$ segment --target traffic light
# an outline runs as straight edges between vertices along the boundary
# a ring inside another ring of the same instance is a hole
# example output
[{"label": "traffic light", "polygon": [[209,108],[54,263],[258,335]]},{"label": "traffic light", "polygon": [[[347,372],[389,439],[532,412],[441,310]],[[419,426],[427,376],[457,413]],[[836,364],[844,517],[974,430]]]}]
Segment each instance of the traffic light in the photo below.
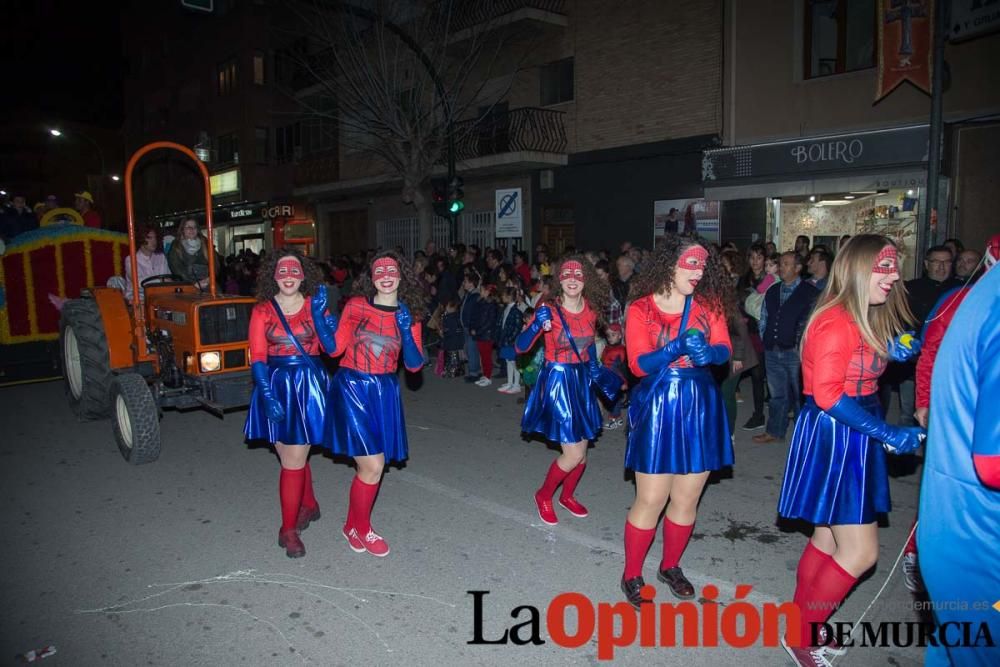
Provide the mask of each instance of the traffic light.
[{"label": "traffic light", "polygon": [[451,215],[449,204],[447,200],[447,183],[445,179],[432,179],[431,183],[432,189],[432,197],[433,209],[436,215],[442,217],[447,218]]},{"label": "traffic light", "polygon": [[463,199],[465,194],[462,188],[464,181],[461,177],[456,175],[452,179],[448,185],[448,210],[450,214],[455,215],[459,214],[465,207]]}]

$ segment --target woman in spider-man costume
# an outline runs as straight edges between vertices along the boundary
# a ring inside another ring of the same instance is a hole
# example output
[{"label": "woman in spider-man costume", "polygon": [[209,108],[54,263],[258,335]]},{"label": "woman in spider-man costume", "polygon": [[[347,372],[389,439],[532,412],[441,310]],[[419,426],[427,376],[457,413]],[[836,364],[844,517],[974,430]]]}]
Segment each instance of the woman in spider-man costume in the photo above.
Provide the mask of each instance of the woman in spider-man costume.
[{"label": "woman in spider-man costume", "polygon": [[621,582],[622,591],[635,607],[651,600],[642,596],[642,567],[666,506],[663,522],[663,553],[657,576],[677,598],[693,598],[695,589],[678,564],[692,533],[698,502],[710,472],[733,464],[732,446],[722,395],[707,366],[726,363],[731,355],[731,345],[725,313],[735,309],[731,284],[717,254],[709,252],[698,239],[688,236],[668,235],[630,288],[633,299],[626,314],[626,346],[630,369],[642,381],[632,392],[625,466],[636,474],[636,497],[627,517],[624,530],[625,566]]},{"label": "woman in spider-man costume", "polygon": [[[559,504],[575,517],[587,517],[589,512],[573,495],[585,469],[587,444],[601,430],[602,420],[598,400],[590,385],[590,367],[599,365],[594,344],[598,313],[606,312],[609,291],[586,258],[579,256],[567,256],[555,272],[559,282],[552,299],[537,308],[531,321],[515,341],[516,352],[525,353],[532,349],[539,337],[544,335],[545,363],[527,401],[522,421],[522,432],[540,434],[550,441],[560,444],[562,453],[550,466],[542,486],[534,495],[540,519],[549,526],[558,522],[552,502],[556,488],[562,483]],[[579,357],[570,343],[570,336],[575,344]]]},{"label": "woman in spider-man costume", "polygon": [[863,573],[875,564],[879,550],[876,515],[891,510],[885,453],[907,453],[919,447],[924,435],[923,428],[890,426],[883,420],[877,394],[877,381],[889,360],[906,361],[919,352],[919,343],[902,329],[912,318],[900,280],[897,249],[892,241],[881,235],[866,234],[853,237],[837,254],[828,284],[806,326],[802,344],[803,391],[807,398],[792,435],[777,512],[784,518],[808,521],[816,526],[798,564],[794,600],[802,615],[800,628],[790,628],[783,647],[798,664],[811,666],[827,659],[825,654],[841,650],[819,636],[820,647],[812,646],[812,625],[825,622]]},{"label": "woman in spider-man costume", "polygon": [[[308,457],[311,445],[323,442],[323,423],[329,379],[319,360],[319,344],[311,310],[310,296],[322,281],[319,270],[297,250],[281,249],[274,252],[260,269],[257,291],[258,302],[251,313],[249,339],[252,374],[255,384],[244,429],[247,439],[262,439],[273,443],[281,462],[279,485],[282,521],[278,542],[290,557],[302,557],[306,552],[298,534],[321,515],[314,495]],[[288,336],[282,316],[298,343]]]},{"label": "woman in spider-man costume", "polygon": [[350,489],[348,515],[342,531],[352,550],[383,557],[389,554],[389,544],[371,528],[371,512],[379,487],[385,463],[405,460],[409,456],[397,370],[400,356],[406,369],[415,373],[423,367],[420,317],[426,307],[424,293],[413,270],[393,252],[384,252],[374,258],[369,273],[359,278],[355,290],[361,294],[348,300],[337,323],[324,312],[327,306],[325,289],[320,288],[311,303],[321,345],[332,356],[342,356],[339,368],[332,381],[325,424],[324,444],[338,454],[354,457],[358,471]]}]

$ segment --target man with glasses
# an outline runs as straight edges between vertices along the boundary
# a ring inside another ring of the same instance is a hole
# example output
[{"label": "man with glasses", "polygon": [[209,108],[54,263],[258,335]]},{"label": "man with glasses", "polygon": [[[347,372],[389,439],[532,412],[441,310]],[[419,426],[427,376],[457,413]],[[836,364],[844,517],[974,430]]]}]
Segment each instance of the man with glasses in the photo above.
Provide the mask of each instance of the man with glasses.
[{"label": "man with glasses", "polygon": [[[953,258],[951,250],[942,244],[930,248],[924,257],[924,276],[905,282],[909,306],[916,320],[911,329],[920,333],[933,307],[944,293],[961,286],[962,282],[952,277]],[[891,391],[894,386],[898,388],[900,403],[900,425],[909,426],[916,425],[915,414],[915,378],[916,360],[910,362],[900,363],[891,363],[883,375],[881,384],[883,407],[887,409]]]}]

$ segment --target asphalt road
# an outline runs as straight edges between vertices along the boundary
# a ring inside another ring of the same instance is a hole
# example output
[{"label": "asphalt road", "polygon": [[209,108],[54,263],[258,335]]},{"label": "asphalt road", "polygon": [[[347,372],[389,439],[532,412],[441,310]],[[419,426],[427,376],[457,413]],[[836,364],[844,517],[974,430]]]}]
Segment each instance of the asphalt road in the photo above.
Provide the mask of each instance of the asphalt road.
[{"label": "asphalt road", "polygon": [[[593,446],[578,496],[592,511],[588,519],[574,519],[561,510],[557,528],[540,524],[531,498],[554,454],[543,444],[521,440],[516,397],[426,374],[422,388],[404,391],[412,457],[405,467],[387,472],[372,522],[393,548],[385,560],[351,552],[340,533],[352,468],[317,451],[312,458],[316,492],[324,517],[303,533],[307,556],[291,561],[278,546],[277,459],[267,447],[249,447],[242,440],[243,412],[218,419],[206,413],[166,413],[162,421],[163,453],[156,463],[133,468],[119,457],[108,422],[77,423],[67,407],[60,382],[0,389],[0,477],[3,495],[0,588],[0,665],[29,649],[55,644],[57,651],[44,665],[480,665],[598,663],[597,634],[577,648],[558,647],[546,628],[546,608],[558,594],[575,590],[596,601],[619,602],[623,522],[635,489],[622,470],[625,436],[609,432]],[[806,539],[800,531],[776,526],[775,507],[787,448],[752,444],[749,433],[738,431],[735,469],[707,487],[693,539],[681,564],[698,589],[715,583],[720,604],[732,602],[737,583],[754,586],[748,600],[758,605],[792,598],[795,565]],[[915,513],[918,477],[913,473],[892,479],[894,511],[881,534],[882,552],[877,571],[854,591],[834,620],[857,620],[885,582]],[[619,648],[612,664],[788,665],[783,651],[758,644],[748,648]],[[511,611],[522,604],[539,608],[541,645],[472,645],[474,606],[470,590],[482,590],[482,638],[495,641],[509,627],[529,620],[530,610]],[[898,570],[865,618],[874,622],[918,620]],[[836,665],[921,665],[922,649],[854,648]],[[653,584],[661,547],[659,535],[646,562],[645,577]],[[575,612],[570,611],[566,630],[576,632]],[[657,601],[672,600],[660,584]],[[748,416],[742,403],[739,424]]]}]

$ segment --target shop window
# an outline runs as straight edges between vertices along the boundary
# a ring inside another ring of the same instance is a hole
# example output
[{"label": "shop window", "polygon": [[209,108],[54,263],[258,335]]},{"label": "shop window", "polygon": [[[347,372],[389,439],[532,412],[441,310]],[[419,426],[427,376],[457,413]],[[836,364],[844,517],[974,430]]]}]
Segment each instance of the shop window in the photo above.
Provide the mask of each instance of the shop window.
[{"label": "shop window", "polygon": [[235,132],[218,136],[217,145],[217,162],[220,164],[238,163],[239,158],[238,136]]},{"label": "shop window", "polygon": [[876,0],[805,0],[804,22],[804,78],[809,79],[875,67],[876,49]]},{"label": "shop window", "polygon": [[253,81],[255,85],[262,86],[266,84],[265,73],[265,58],[264,54],[258,52],[253,55]]},{"label": "shop window", "polygon": [[221,63],[217,67],[217,88],[219,96],[226,96],[231,94],[236,90],[237,82],[237,60],[233,58]]},{"label": "shop window", "polygon": [[542,106],[548,106],[574,100],[574,58],[568,58],[545,65],[540,68],[540,102]]},{"label": "shop window", "polygon": [[269,155],[269,128],[256,127],[255,130],[255,160],[257,164],[267,164]]}]

